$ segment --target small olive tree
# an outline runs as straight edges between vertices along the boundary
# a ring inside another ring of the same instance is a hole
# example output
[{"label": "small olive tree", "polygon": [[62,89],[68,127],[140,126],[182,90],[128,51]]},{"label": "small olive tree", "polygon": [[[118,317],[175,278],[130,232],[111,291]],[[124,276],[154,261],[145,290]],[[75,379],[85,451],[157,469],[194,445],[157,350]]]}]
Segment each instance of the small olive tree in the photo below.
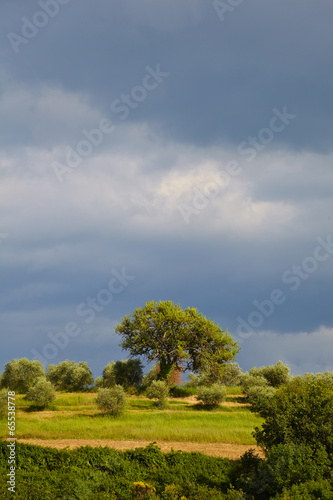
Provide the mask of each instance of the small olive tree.
[{"label": "small olive tree", "polygon": [[114,416],[118,416],[125,412],[126,404],[126,393],[121,385],[116,385],[112,388],[103,388],[99,389],[98,395],[95,401],[99,409],[103,410],[103,411]]},{"label": "small olive tree", "polygon": [[165,381],[153,381],[146,391],[146,396],[150,399],[154,399],[156,400],[155,404],[158,408],[162,409],[167,407],[167,400],[169,395],[169,391],[170,389],[168,385]]},{"label": "small olive tree", "polygon": [[214,408],[218,407],[219,404],[225,400],[227,393],[226,386],[216,383],[208,387],[203,386],[198,388],[196,399],[201,402],[204,406]]},{"label": "small olive tree", "polygon": [[44,377],[39,377],[36,382],[29,390],[26,396],[27,400],[32,401],[36,406],[45,407],[56,398],[55,390],[51,382]]}]

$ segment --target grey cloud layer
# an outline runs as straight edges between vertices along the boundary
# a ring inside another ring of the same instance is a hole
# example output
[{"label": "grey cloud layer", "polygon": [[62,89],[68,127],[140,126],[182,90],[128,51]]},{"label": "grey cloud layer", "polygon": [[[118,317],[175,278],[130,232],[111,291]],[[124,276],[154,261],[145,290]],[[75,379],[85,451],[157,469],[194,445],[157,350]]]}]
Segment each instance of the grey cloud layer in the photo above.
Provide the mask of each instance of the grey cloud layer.
[{"label": "grey cloud layer", "polygon": [[[99,2],[98,7],[84,0],[79,3],[73,0],[67,5],[63,5],[61,12],[26,45],[21,45],[19,55],[14,53],[8,40],[4,48],[5,66],[9,72],[28,84],[42,81],[64,86],[68,91],[80,91],[91,96],[104,114],[108,112],[112,100],[129,91],[140,79],[146,65],[159,63],[171,76],[167,86],[130,117],[131,121],[153,121],[162,131],[173,139],[194,143],[209,144],[221,141],[238,142],[263,127],[273,107],[286,105],[301,117],[300,123],[281,139],[291,147],[323,151],[331,149],[332,103],[332,71],[329,63],[333,37],[330,22],[333,6],[326,2],[274,2],[266,5],[258,1],[249,4],[245,2],[221,23],[211,3],[201,6],[198,2],[178,1],[168,2],[168,6],[150,1],[140,2],[140,14],[134,1],[112,2]],[[38,6],[10,6],[6,3],[8,16],[3,19],[4,31],[20,32],[23,14],[31,20]]]},{"label": "grey cloud layer", "polygon": [[[240,317],[247,321],[257,302],[267,301],[274,289],[281,289],[287,299],[244,340],[240,360],[245,368],[284,359],[300,372],[307,369],[315,335],[320,339],[313,369],[331,369],[330,361],[319,352],[328,347],[332,324],[332,292],[333,256],[318,265],[294,292],[281,276],[312,257],[318,239],[332,235],[332,76],[331,61],[332,32],[330,24],[333,8],[329,2],[244,2],[221,22],[212,3],[183,0],[166,2],[142,1],[91,2],[72,0],[58,4],[59,12],[15,53],[6,34],[12,31],[22,35],[22,16],[32,21],[41,4],[5,1],[1,3],[2,50],[3,69],[0,96],[3,136],[0,155],[2,176],[0,206],[3,216],[0,232],[9,235],[0,241],[6,288],[2,296],[2,317],[6,332],[2,351],[3,363],[16,356],[30,356],[32,347],[41,351],[50,333],[61,332],[68,321],[77,319],[76,307],[106,285],[112,270],[124,267],[137,278],[99,314],[91,325],[82,323],[82,333],[58,356],[86,358],[99,375],[102,361],[124,357],[112,330],[120,317],[149,300],[171,300],[197,308],[236,336]],[[89,140],[84,132],[95,130],[90,153],[58,178],[52,165],[65,164],[68,151],[78,151],[80,142]],[[276,109],[282,114],[284,106],[294,118],[278,132],[269,128]],[[168,74],[152,90],[143,86],[148,67]],[[111,120],[115,128],[100,139],[97,130],[103,120]],[[126,113],[116,110],[130,99]],[[297,358],[297,344],[306,338]],[[257,140],[250,153],[243,150]],[[179,207],[187,207],[187,221]]]}]

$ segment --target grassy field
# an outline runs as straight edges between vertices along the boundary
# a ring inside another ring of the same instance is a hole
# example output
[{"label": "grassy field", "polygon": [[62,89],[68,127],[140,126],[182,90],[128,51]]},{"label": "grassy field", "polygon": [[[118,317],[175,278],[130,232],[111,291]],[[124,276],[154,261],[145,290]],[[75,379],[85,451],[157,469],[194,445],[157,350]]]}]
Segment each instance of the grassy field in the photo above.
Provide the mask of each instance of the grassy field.
[{"label": "grassy field", "polygon": [[[153,402],[143,397],[130,397],[128,403],[128,411],[121,417],[113,418],[105,415],[96,409],[95,401],[96,393],[57,393],[57,398],[49,408],[43,411],[34,411],[29,402],[21,395],[16,396],[17,415],[16,420],[16,438],[55,439],[92,439],[180,441],[198,443],[224,443],[254,445],[255,441],[251,434],[255,426],[259,426],[262,420],[256,415],[250,412],[248,407],[222,405],[215,411],[205,411],[192,400],[178,400],[170,398],[168,409],[160,411],[155,408]],[[1,437],[7,437],[6,420],[1,420],[0,425]],[[231,402],[241,401],[236,392],[236,396],[228,398]]]}]

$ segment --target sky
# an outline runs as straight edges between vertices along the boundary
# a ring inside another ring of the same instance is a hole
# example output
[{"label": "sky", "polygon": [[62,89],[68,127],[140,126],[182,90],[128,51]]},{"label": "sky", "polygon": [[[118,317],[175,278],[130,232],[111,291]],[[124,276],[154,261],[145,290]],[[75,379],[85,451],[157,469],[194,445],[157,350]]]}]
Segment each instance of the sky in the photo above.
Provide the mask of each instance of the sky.
[{"label": "sky", "polygon": [[0,148],[1,180],[0,212],[1,298],[1,337],[0,370],[13,358],[39,359],[46,365],[66,360],[87,361],[95,376],[99,376],[108,362],[129,356],[119,345],[122,339],[113,330],[123,317],[150,301],[170,300],[184,307],[194,307],[236,339],[241,348],[236,360],[244,371],[282,361],[289,365],[293,374],[333,371],[333,311],[332,304],[333,250],[332,151],[333,109],[332,26],[333,4],[328,0],[275,0],[268,2],[257,0],[161,0],[56,0],[22,1],[2,0],[0,7],[1,47],[0,92],[1,138]]}]

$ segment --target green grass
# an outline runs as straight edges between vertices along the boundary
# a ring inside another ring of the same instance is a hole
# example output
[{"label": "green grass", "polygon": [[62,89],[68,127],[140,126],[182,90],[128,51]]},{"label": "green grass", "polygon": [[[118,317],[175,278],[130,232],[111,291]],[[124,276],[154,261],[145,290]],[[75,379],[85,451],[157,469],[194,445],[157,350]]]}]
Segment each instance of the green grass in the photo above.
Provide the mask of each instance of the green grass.
[{"label": "green grass", "polygon": [[[128,411],[123,416],[116,418],[103,415],[96,407],[95,403],[96,393],[57,393],[57,398],[46,411],[31,411],[31,403],[24,399],[24,395],[16,395],[16,402],[17,411],[16,420],[16,438],[52,439],[110,439],[121,440],[178,441],[202,443],[224,443],[254,445],[255,441],[251,434],[255,426],[260,426],[262,419],[255,414],[251,413],[248,407],[239,407],[221,406],[213,411],[207,411],[200,404],[196,405],[190,402],[170,399],[168,408],[162,411],[155,408],[154,402],[143,397],[133,397],[128,399]],[[7,421],[3,418],[0,422],[0,432],[3,437],[7,436]],[[227,398],[235,401],[242,398]]]},{"label": "green grass", "polygon": [[52,439],[98,439],[166,441],[180,441],[202,443],[256,444],[251,434],[254,426],[259,425],[261,421],[256,415],[249,413],[228,413],[200,411],[201,412],[175,411],[170,410],[145,413],[134,413],[127,412],[123,416],[116,418],[109,417],[98,414],[92,415],[79,415],[69,416],[57,415],[52,418],[37,418],[31,414],[21,414],[17,420],[16,437],[21,438]]}]

